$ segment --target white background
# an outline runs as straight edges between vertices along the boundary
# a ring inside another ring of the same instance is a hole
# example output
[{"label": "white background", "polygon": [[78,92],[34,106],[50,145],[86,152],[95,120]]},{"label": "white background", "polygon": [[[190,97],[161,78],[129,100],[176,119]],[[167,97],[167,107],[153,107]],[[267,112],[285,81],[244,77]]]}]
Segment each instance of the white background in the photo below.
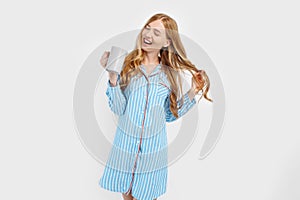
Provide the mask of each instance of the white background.
[{"label": "white background", "polygon": [[299,97],[299,47],[300,42],[299,20],[300,16],[297,1],[262,0],[242,1],[174,1],[135,1],[13,1],[0,3],[1,35],[0,39],[1,67],[0,75],[1,99],[1,134],[0,147],[1,161],[0,184],[1,188],[0,199],[41,199],[104,200],[121,199],[121,195],[104,190],[97,184],[104,168],[89,155],[80,142],[74,126],[72,110],[72,103],[74,84],[81,66],[90,53],[104,41],[122,32],[140,28],[150,16],[158,12],[166,13],[177,21],[181,33],[191,38],[201,46],[212,59],[221,75],[226,95],[226,119],[221,138],[213,152],[204,160],[197,160],[200,146],[193,146],[182,159],[170,168],[168,190],[166,194],[158,199],[170,199],[175,200],[194,199],[218,200],[222,199],[241,200],[300,200],[300,174]]}]

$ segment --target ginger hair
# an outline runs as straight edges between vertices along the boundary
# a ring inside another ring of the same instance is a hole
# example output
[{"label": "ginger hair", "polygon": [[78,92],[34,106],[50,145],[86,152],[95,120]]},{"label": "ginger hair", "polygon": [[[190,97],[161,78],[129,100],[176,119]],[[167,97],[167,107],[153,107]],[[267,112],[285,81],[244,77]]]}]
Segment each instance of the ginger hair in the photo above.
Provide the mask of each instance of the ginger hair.
[{"label": "ginger hair", "polygon": [[[178,31],[178,27],[176,21],[167,15],[162,13],[159,13],[152,16],[146,23],[138,35],[136,43],[135,49],[128,54],[125,59],[124,63],[123,68],[120,74],[120,86],[123,91],[130,82],[131,78],[132,77],[137,74],[140,70],[138,66],[140,66],[144,58],[145,53],[141,46],[142,44],[142,32],[145,27],[150,23],[157,20],[161,20],[163,24],[166,31],[166,37],[171,40],[171,44],[167,47],[163,47],[159,52],[159,59],[162,64],[162,69],[165,73],[170,83],[171,90],[170,97],[170,109],[174,116],[178,119],[178,109],[183,105],[183,98],[181,101],[179,107],[177,105],[178,97],[182,95],[182,81],[179,72],[185,70],[189,71],[193,75],[192,80],[196,85],[196,94],[201,90],[205,99],[206,99],[212,103],[212,99],[206,97],[210,87],[210,82],[208,77],[205,71],[197,69],[191,62],[187,57],[186,52],[180,38]],[[195,73],[199,73],[196,76]],[[202,97],[201,97],[198,102],[199,102]]]}]

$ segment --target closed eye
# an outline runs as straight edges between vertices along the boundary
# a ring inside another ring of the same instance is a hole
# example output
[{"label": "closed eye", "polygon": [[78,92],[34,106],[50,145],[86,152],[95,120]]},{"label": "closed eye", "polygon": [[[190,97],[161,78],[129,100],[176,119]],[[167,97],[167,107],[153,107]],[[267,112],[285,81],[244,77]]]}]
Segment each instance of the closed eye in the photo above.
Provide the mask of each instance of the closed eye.
[{"label": "closed eye", "polygon": [[[154,32],[156,36],[159,36],[160,35],[160,31],[158,29],[154,29]],[[150,30],[151,29],[150,25],[146,25],[145,28],[146,30]]]}]

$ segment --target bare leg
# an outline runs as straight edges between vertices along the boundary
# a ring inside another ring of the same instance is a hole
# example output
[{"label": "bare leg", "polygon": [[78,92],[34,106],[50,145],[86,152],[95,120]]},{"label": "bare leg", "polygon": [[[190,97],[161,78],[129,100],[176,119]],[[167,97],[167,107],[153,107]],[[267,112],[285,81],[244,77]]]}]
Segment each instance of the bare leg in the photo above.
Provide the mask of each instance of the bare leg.
[{"label": "bare leg", "polygon": [[123,193],[122,192],[123,199],[126,200],[133,200],[134,199],[132,195],[131,196],[131,192],[129,195],[127,195]]},{"label": "bare leg", "polygon": [[[127,196],[126,194],[122,193],[123,199],[126,200],[138,200],[134,198],[131,194],[131,193]],[[158,198],[154,199],[154,200],[158,200],[156,199]]]}]

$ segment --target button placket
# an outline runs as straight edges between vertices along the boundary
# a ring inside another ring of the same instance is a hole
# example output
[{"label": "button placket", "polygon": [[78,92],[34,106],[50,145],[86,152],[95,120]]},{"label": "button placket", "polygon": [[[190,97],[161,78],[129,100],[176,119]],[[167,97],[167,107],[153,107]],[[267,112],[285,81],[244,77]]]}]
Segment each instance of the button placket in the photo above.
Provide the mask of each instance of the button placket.
[{"label": "button placket", "polygon": [[[129,194],[132,188],[133,179],[134,179],[135,170],[137,162],[137,160],[140,156],[141,151],[142,153],[141,146],[141,138],[139,138],[139,139],[136,143],[138,147],[137,148],[137,152],[135,161],[134,166],[132,173],[132,177],[129,189],[128,190],[126,193],[127,194]],[[149,91],[149,81],[148,77],[144,74],[147,81],[146,94],[145,96],[146,100],[146,104],[144,108],[142,119],[142,129],[141,134],[143,133],[144,129],[145,116],[147,107],[149,94],[148,95]],[[143,135],[139,136],[142,137],[142,136]]]}]

